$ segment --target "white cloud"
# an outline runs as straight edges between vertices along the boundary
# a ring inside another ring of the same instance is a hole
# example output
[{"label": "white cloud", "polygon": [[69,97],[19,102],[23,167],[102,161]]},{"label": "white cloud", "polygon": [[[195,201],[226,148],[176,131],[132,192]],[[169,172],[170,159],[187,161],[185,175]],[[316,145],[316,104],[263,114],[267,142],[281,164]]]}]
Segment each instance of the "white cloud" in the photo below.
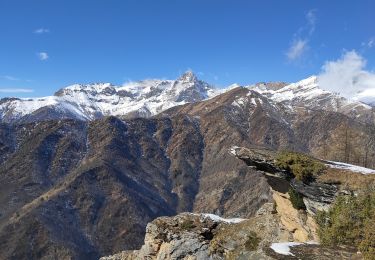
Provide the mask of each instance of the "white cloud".
[{"label": "white cloud", "polygon": [[43,28],[39,28],[33,31],[35,32],[33,33],[38,34],[43,34],[48,33],[51,31],[49,29]]},{"label": "white cloud", "polygon": [[18,81],[19,79],[15,77],[7,75],[2,75],[4,76],[0,76],[1,80],[2,79],[13,81]]},{"label": "white cloud", "polygon": [[309,35],[310,35],[315,31],[316,19],[316,9],[312,9],[307,12],[306,17],[308,23]]},{"label": "white cloud", "polygon": [[308,42],[315,30],[317,18],[316,17],[316,9],[311,9],[305,14],[306,23],[303,27],[302,25],[295,34],[291,43],[288,50],[286,52],[286,56],[288,60],[292,62],[296,61],[302,57],[306,52],[309,48]]},{"label": "white cloud", "polygon": [[337,61],[328,61],[322,66],[322,71],[318,77],[319,84],[324,89],[339,93],[345,97],[348,98],[361,101],[367,103],[375,103],[375,73],[365,70],[366,66],[366,60],[354,50],[350,51],[346,51]]},{"label": "white cloud", "polygon": [[290,47],[286,53],[286,55],[289,61],[294,61],[298,59],[305,53],[308,48],[307,40],[299,39],[293,41]]},{"label": "white cloud", "polygon": [[35,91],[33,89],[19,88],[0,88],[0,93],[30,93]]},{"label": "white cloud", "polygon": [[38,58],[43,61],[47,60],[48,59],[49,59],[48,53],[44,52],[40,52],[38,53],[37,54]]}]

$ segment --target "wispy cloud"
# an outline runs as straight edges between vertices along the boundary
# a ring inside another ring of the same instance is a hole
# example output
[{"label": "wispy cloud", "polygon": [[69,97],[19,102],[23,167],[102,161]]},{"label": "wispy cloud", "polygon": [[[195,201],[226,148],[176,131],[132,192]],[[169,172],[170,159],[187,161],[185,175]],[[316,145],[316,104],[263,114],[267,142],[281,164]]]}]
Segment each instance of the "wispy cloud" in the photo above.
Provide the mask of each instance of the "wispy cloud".
[{"label": "wispy cloud", "polygon": [[33,89],[23,88],[0,88],[0,93],[31,93],[35,91]]},{"label": "wispy cloud", "polygon": [[334,61],[328,61],[322,66],[322,71],[318,77],[319,84],[324,89],[339,93],[347,98],[351,98],[368,103],[372,103],[375,102],[375,73],[370,71],[366,70],[366,59],[354,50],[344,52],[340,58]]},{"label": "wispy cloud", "polygon": [[299,39],[295,40],[293,42],[286,53],[286,55],[289,61],[294,61],[298,59],[306,52],[308,48],[308,44],[307,40]]},{"label": "wispy cloud", "polygon": [[368,41],[364,42],[362,42],[362,46],[369,48],[371,48],[375,47],[375,37],[371,37]]},{"label": "wispy cloud", "polygon": [[307,12],[306,17],[308,23],[307,28],[310,36],[311,35],[312,35],[315,30],[316,22],[316,9],[312,9]]},{"label": "wispy cloud", "polygon": [[1,77],[0,75],[0,79],[3,79],[11,81],[17,81],[21,79],[12,76],[6,75],[2,75]]},{"label": "wispy cloud", "polygon": [[49,29],[43,28],[39,28],[35,30],[34,29],[33,33],[38,34],[43,34],[48,33],[51,31]]},{"label": "wispy cloud", "polygon": [[375,46],[375,37],[374,37],[370,39],[367,44],[369,48],[370,47],[371,48]]},{"label": "wispy cloud", "polygon": [[38,58],[42,61],[46,61],[45,60],[49,59],[49,56],[47,52],[40,52],[38,53],[37,54]]},{"label": "wispy cloud", "polygon": [[303,55],[308,51],[309,47],[308,43],[310,38],[314,32],[315,31],[317,18],[316,17],[316,9],[311,9],[305,14],[306,23],[305,25],[300,27],[293,37],[293,40],[292,40],[288,49],[285,53],[286,57],[287,57],[288,61],[293,62],[298,60],[303,57]]}]

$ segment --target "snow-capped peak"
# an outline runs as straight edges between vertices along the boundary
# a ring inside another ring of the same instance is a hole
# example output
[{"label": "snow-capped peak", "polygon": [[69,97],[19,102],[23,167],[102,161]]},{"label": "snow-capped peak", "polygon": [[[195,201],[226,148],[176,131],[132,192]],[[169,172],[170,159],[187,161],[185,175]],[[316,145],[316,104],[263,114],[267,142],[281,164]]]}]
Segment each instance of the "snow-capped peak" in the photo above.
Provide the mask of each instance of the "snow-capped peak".
[{"label": "snow-capped peak", "polygon": [[35,114],[40,109],[45,108],[52,109],[58,119],[60,115],[82,119],[93,119],[107,115],[127,115],[147,117],[157,114],[171,107],[191,102],[201,101],[212,97],[223,92],[205,82],[200,80],[189,70],[176,80],[168,80],[152,79],[127,83],[122,86],[115,86],[109,83],[75,84],[61,89],[54,94],[54,96],[39,98],[8,100],[3,100],[0,104],[0,119],[4,121],[15,121],[21,119],[24,115]]},{"label": "snow-capped peak", "polygon": [[94,90],[100,92],[104,90],[104,89],[116,87],[110,83],[93,83],[91,84],[76,84],[65,87],[64,89],[75,90],[75,91],[80,90]]},{"label": "snow-capped peak", "polygon": [[317,85],[318,80],[317,76],[313,75],[305,79],[301,80],[296,83],[290,85],[296,85],[302,87],[306,86],[310,86]]},{"label": "snow-capped peak", "polygon": [[295,83],[287,84],[285,86],[278,89],[267,87],[267,84],[249,86],[248,88],[258,92],[264,95],[274,101],[280,103],[282,103],[290,107],[305,107],[311,109],[322,109],[332,111],[343,111],[348,112],[354,109],[371,109],[368,105],[355,101],[346,99],[338,94],[320,88],[317,76],[311,76]]},{"label": "snow-capped peak", "polygon": [[197,80],[197,78],[194,73],[190,70],[187,71],[179,77],[178,81],[185,82],[196,82]]},{"label": "snow-capped peak", "polygon": [[56,92],[54,95],[57,96],[72,95],[73,93],[80,92],[84,92],[94,94],[104,93],[108,95],[109,94],[116,92],[115,90],[115,86],[110,83],[94,83],[90,84],[76,84],[65,87]]},{"label": "snow-capped peak", "polygon": [[[75,84],[61,89],[52,96],[40,98],[16,99],[1,99],[0,104],[0,121],[7,122],[13,122],[19,120],[28,114],[27,120],[33,120],[33,116],[41,119],[47,115],[48,119],[73,118],[88,120],[108,115],[123,116],[135,116],[148,117],[159,113],[174,106],[206,100],[240,85],[234,84],[225,89],[218,89],[197,78],[192,71],[187,71],[176,80],[152,79],[127,83],[122,86],[116,86],[109,83]],[[321,89],[316,76],[312,76],[298,82],[289,84],[283,82],[261,83],[246,87],[259,93],[272,102],[281,103],[285,109],[292,112],[298,107],[323,110],[336,111],[346,114],[366,117],[371,107],[358,101],[348,100],[335,93]]]}]

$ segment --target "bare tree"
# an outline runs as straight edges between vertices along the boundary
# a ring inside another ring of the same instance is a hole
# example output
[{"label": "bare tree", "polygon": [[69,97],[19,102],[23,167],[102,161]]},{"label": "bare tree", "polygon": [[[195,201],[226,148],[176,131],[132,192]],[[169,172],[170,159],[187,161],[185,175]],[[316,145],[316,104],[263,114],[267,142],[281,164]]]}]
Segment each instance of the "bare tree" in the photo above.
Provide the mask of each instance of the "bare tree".
[{"label": "bare tree", "polygon": [[364,167],[369,167],[373,168],[374,167],[374,163],[375,143],[375,126],[372,124],[367,124],[366,127],[366,136],[364,146]]}]

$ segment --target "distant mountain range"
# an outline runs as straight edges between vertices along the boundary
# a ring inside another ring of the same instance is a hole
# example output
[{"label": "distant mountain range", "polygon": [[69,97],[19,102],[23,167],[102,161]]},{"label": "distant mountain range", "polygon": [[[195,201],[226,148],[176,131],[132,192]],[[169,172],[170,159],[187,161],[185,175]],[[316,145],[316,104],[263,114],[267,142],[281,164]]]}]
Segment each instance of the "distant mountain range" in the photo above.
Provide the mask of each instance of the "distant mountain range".
[{"label": "distant mountain range", "polygon": [[[235,84],[223,89],[219,89],[199,79],[189,70],[176,80],[166,80],[154,79],[128,83],[122,86],[115,86],[109,83],[99,83],[84,85],[77,84],[60,89],[53,96],[21,99],[17,98],[4,98],[0,100],[0,121],[5,122],[28,122],[55,119],[62,119],[66,118],[84,120],[92,120],[111,115],[127,118],[142,117],[150,117],[175,106],[206,100],[239,86]],[[283,104],[286,108],[297,107],[306,107],[312,109],[322,109],[341,112],[348,114],[357,114],[361,117],[366,116],[366,112],[373,108],[361,102],[347,100],[339,95],[319,88],[317,77],[313,76],[293,84],[279,83],[260,83],[244,87],[264,95],[273,102]]]},{"label": "distant mountain range", "polygon": [[3,99],[0,102],[0,116],[3,122],[30,121],[48,119],[57,119],[68,118],[84,120],[91,120],[111,115],[117,116],[134,117],[149,117],[177,105],[182,105],[189,102],[198,102],[212,97],[222,92],[210,85],[198,79],[192,72],[188,71],[176,80],[146,80],[138,82],[132,82],[120,87],[112,85],[109,83],[100,83],[84,85],[77,84],[63,88],[58,91],[52,96],[40,98],[24,99],[15,99],[17,98]]}]

